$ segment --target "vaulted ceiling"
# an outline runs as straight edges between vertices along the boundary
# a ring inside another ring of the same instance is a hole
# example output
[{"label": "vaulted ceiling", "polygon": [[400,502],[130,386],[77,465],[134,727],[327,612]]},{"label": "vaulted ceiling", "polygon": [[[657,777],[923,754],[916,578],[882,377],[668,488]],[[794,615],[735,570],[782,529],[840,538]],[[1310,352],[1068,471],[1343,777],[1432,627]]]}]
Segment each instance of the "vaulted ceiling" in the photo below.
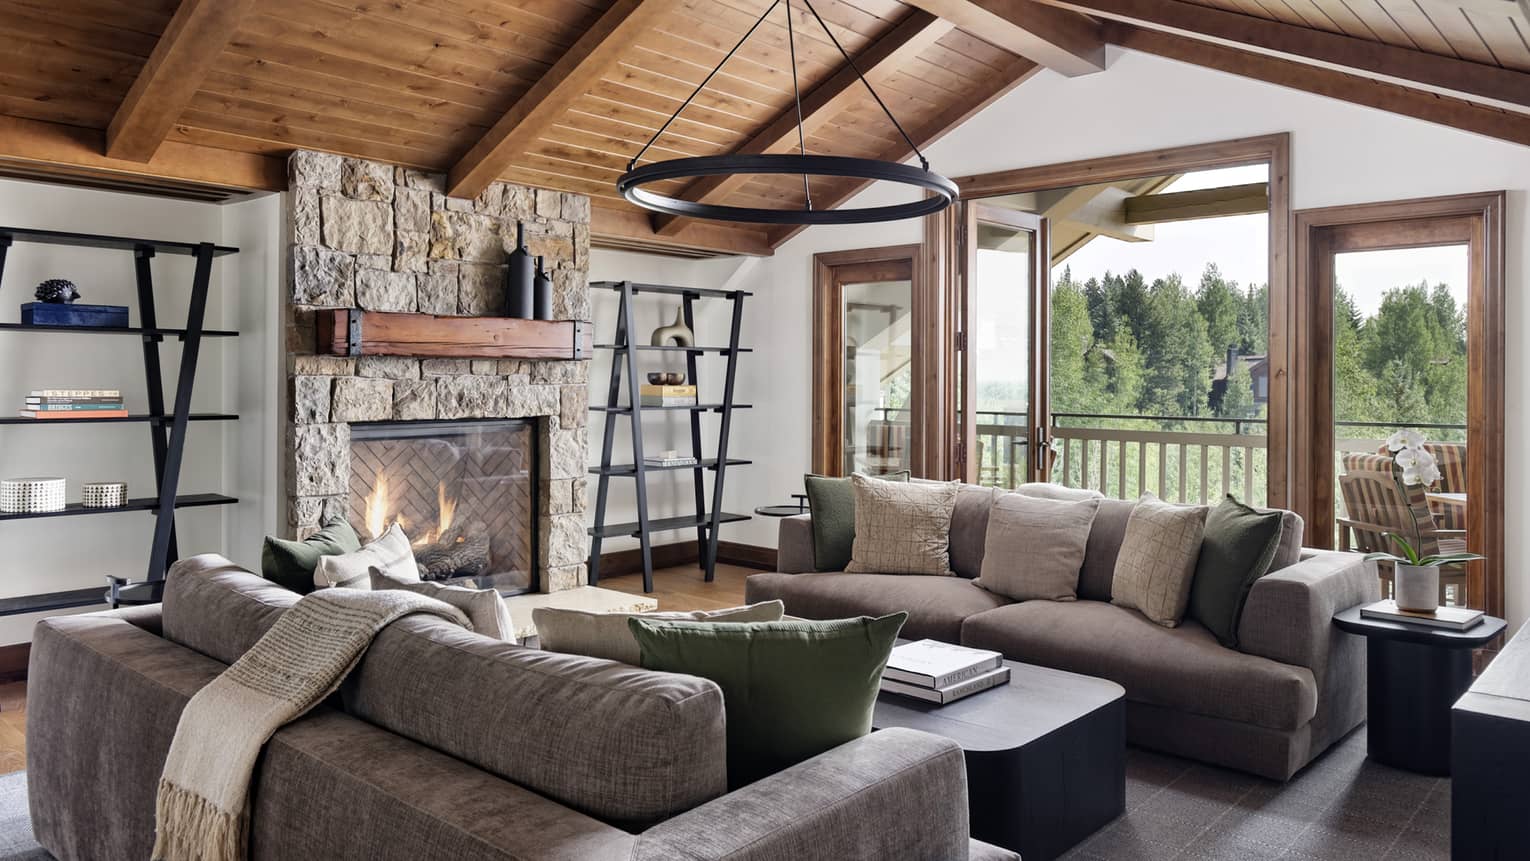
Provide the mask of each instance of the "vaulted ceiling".
[{"label": "vaulted ceiling", "polygon": [[[295,148],[315,149],[447,172],[452,193],[470,197],[494,179],[586,193],[595,200],[595,232],[609,244],[766,254],[795,230],[654,217],[623,202],[613,188],[630,159],[767,8],[764,0],[0,0],[8,46],[0,55],[0,172],[214,197],[230,190],[280,188],[283,156]],[[1514,0],[817,0],[814,7],[917,144],[927,145],[1044,67],[1068,76],[1105,73],[1105,44],[1113,43],[1530,145],[1530,21]],[[644,157],[790,151],[797,146],[791,51],[780,6]],[[902,160],[910,150],[800,1],[792,0],[806,148],[812,152]],[[691,199],[751,206],[801,205],[801,178],[749,177],[668,182],[659,189]],[[822,179],[811,187],[816,207],[832,206],[860,190],[858,181]]]}]

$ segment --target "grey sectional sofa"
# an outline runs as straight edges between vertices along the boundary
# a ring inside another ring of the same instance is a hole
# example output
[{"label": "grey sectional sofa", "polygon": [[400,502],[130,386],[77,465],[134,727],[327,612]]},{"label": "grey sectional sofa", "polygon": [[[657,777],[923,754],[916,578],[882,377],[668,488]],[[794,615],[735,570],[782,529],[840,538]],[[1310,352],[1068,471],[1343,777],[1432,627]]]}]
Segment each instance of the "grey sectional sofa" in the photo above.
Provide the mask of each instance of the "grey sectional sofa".
[{"label": "grey sectional sofa", "polygon": [[[1337,631],[1330,622],[1333,612],[1380,597],[1373,566],[1354,554],[1302,549],[1302,519],[1287,511],[1274,569],[1254,585],[1239,625],[1239,650],[1225,648],[1202,626],[1190,619],[1171,630],[1110,602],[1111,577],[1133,503],[1103,498],[1087,544],[1077,602],[1013,601],[972,584],[982,562],[991,490],[968,486],[958,495],[949,548],[954,577],[814,572],[811,515],[785,518],[780,526],[778,571],[749,576],[745,595],[750,602],[781,598],[790,614],[813,618],[909,611],[903,637],[930,638],[1000,651],[1011,659],[1111,679],[1127,690],[1128,740],[1135,744],[1284,781],[1363,720],[1366,698],[1365,647],[1361,639]],[[1026,486],[1021,491],[1051,496],[1049,486]]]},{"label": "grey sectional sofa", "polygon": [[[710,681],[500,643],[433,618],[410,617],[386,628],[333,700],[275,733],[258,764],[252,788],[251,859],[843,859],[847,858],[1016,859],[1014,854],[969,840],[964,758],[956,744],[927,734],[894,730],[875,733],[730,793],[726,784],[722,691]],[[60,860],[148,858],[153,842],[155,789],[179,714],[189,698],[241,655],[299,597],[212,555],[180,562],[170,573],[163,605],[45,620],[35,628],[28,689],[28,777],[33,825],[38,841]]]}]

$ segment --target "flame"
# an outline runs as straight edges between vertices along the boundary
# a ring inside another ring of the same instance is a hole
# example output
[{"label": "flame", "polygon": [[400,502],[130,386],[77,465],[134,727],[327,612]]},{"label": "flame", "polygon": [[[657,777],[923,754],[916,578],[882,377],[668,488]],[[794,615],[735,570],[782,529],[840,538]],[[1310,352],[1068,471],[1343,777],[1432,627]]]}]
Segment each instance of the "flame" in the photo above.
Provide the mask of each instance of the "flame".
[{"label": "flame", "polygon": [[[401,514],[395,514],[390,518],[389,511],[393,506],[387,473],[377,475],[373,488],[365,500],[365,524],[374,539],[381,536],[394,522],[407,533],[410,525],[407,519]],[[445,482],[439,482],[438,487],[438,522],[436,528],[425,533],[412,541],[412,546],[418,547],[436,543],[447,533],[453,522],[458,501],[449,495]]]},{"label": "flame", "polygon": [[387,508],[389,504],[388,479],[386,473],[378,475],[371,493],[367,496],[365,504],[365,520],[366,526],[374,539],[382,535],[387,527]]}]

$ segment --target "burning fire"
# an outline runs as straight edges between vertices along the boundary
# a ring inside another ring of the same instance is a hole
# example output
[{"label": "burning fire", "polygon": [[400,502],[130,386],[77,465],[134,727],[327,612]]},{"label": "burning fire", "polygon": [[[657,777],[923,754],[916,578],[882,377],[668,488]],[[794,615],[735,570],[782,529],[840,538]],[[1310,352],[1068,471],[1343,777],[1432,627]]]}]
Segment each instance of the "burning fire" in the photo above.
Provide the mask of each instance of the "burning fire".
[{"label": "burning fire", "polygon": [[[388,475],[384,473],[377,476],[372,491],[365,499],[365,519],[366,527],[374,539],[382,535],[392,523],[396,523],[408,534],[410,524],[402,514],[394,514],[390,520],[389,512],[395,505],[390,493]],[[445,483],[441,481],[438,485],[438,520],[436,528],[413,540],[412,546],[421,547],[439,542],[452,526],[457,506],[457,500],[449,494]]]}]

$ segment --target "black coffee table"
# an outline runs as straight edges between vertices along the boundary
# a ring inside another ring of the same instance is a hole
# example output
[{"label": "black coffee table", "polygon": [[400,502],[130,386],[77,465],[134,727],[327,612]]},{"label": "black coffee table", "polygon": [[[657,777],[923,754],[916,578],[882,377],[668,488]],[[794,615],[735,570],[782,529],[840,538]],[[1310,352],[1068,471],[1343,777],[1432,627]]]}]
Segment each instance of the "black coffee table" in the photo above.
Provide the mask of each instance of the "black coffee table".
[{"label": "black coffee table", "polygon": [[1472,651],[1504,632],[1506,621],[1485,615],[1480,623],[1462,632],[1361,617],[1359,605],[1335,614],[1332,621],[1342,631],[1367,637],[1367,740],[1369,757],[1383,764],[1420,773],[1445,776],[1450,774],[1452,717],[1450,708],[1473,683]]},{"label": "black coffee table", "polygon": [[889,693],[879,695],[872,724],[877,728],[906,727],[956,740],[965,753],[972,837],[1019,852],[1026,861],[1054,859],[1122,813],[1125,799],[1125,729],[1124,688],[1110,681],[1016,662],[1006,662],[1011,671],[1010,683],[943,706]]}]

